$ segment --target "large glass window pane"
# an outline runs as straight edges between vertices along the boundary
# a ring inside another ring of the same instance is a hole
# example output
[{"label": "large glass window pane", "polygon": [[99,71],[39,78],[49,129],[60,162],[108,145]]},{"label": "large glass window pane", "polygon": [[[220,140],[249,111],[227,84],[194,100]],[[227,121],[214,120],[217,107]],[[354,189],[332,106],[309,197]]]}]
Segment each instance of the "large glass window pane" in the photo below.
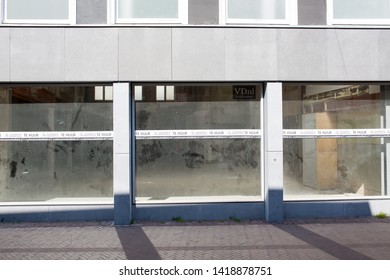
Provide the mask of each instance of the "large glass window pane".
[{"label": "large glass window pane", "polygon": [[0,131],[112,131],[113,127],[112,112],[112,102],[105,102],[96,97],[95,92],[99,91],[99,87],[89,86],[85,87],[69,86],[65,87],[53,86],[48,86],[42,87],[39,86],[35,87],[0,87],[0,113],[5,115],[0,121]]},{"label": "large glass window pane", "polygon": [[381,180],[382,176],[381,143],[381,138],[343,138],[341,139],[284,139],[284,195],[288,197],[291,196],[308,196],[323,195],[354,196],[377,196],[384,195],[383,185]]},{"label": "large glass window pane", "polygon": [[206,139],[202,140],[138,140],[136,146],[137,157],[136,162],[136,193],[138,200],[162,200],[167,202],[172,201],[201,200],[220,200],[227,196],[241,197],[261,195],[260,180],[260,140],[256,139]]},{"label": "large glass window pane", "polygon": [[390,111],[389,99],[390,95],[389,87],[385,85],[378,85],[360,84],[350,85],[286,84],[283,88],[284,165],[284,193],[287,198],[297,196],[301,197],[306,196],[312,198],[316,195],[357,196],[379,196],[388,195],[386,183],[386,164],[389,145],[390,131],[387,117]]},{"label": "large glass window pane", "polygon": [[7,19],[10,20],[65,20],[69,19],[69,0],[7,0],[6,4],[7,6]]},{"label": "large glass window pane", "polygon": [[336,19],[390,19],[390,0],[368,0],[333,0],[333,17]]},{"label": "large glass window pane", "polygon": [[[246,137],[239,138],[223,136],[219,137],[207,137],[216,130],[224,132],[229,131],[242,130],[244,134],[261,129],[260,110],[261,87],[249,85],[239,86],[230,85],[192,86],[183,85],[155,86],[142,85],[133,87],[134,97],[136,101],[136,128],[137,132],[148,131],[158,135],[160,131],[169,131],[173,136],[167,139],[151,136],[136,140],[136,201],[180,202],[193,201],[248,200],[258,199],[261,194],[261,144],[260,137]],[[180,136],[180,130],[190,131],[199,136],[186,138]]]},{"label": "large glass window pane", "polygon": [[0,202],[37,201],[62,202],[77,198],[92,198],[113,197],[112,157],[113,153],[112,141],[53,141],[43,142],[39,141],[29,142],[0,142]]},{"label": "large glass window pane", "polygon": [[174,100],[167,99],[166,102],[157,102],[158,90],[159,86],[142,86],[142,102],[137,102],[136,111],[136,129],[152,130],[161,129],[241,129],[245,128],[254,129],[260,129],[260,101],[259,86],[252,89],[257,91],[253,96],[253,100],[242,100],[234,99],[233,86],[174,86]]},{"label": "large glass window pane", "polygon": [[122,19],[144,19],[142,18],[151,19],[173,19],[178,18],[179,14],[178,1],[180,0],[118,0],[118,17]]},{"label": "large glass window pane", "polygon": [[265,0],[227,0],[227,15],[229,19],[250,19],[254,20],[259,19],[286,19],[286,5],[285,0],[277,0],[273,1]]},{"label": "large glass window pane", "polygon": [[[112,197],[112,141],[104,138],[100,138],[91,140],[78,136],[74,132],[89,132],[84,135],[97,134],[108,134],[113,130],[112,107],[112,101],[105,101],[106,92],[111,99],[111,86],[54,86],[12,87],[0,87],[0,202],[9,201],[54,201],[79,198]],[[61,131],[73,131],[65,134],[67,138],[63,141],[56,140],[49,135],[59,135]],[[12,135],[13,141],[9,140],[8,135]],[[104,98],[98,98],[101,92]],[[40,138],[44,134],[49,136]]]},{"label": "large glass window pane", "polygon": [[283,98],[283,129],[344,129],[367,128],[381,128],[381,87],[378,85],[298,85],[294,86],[290,85],[284,87]]}]

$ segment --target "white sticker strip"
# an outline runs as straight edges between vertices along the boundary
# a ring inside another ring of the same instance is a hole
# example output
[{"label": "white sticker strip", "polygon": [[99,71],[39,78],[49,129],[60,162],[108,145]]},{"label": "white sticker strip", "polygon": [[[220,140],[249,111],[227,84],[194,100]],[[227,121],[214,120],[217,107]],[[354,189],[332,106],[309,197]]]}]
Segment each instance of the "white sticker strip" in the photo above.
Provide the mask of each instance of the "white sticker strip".
[{"label": "white sticker strip", "polygon": [[238,129],[228,130],[224,130],[219,130],[136,130],[135,133],[136,140],[147,139],[207,139],[230,138],[261,138],[261,130],[256,129],[242,130]]},{"label": "white sticker strip", "polygon": [[113,132],[111,131],[58,131],[52,132],[0,132],[0,141],[88,141],[109,140],[113,140]]},{"label": "white sticker strip", "polygon": [[318,129],[306,129],[296,130],[284,129],[283,132],[283,138],[345,138],[343,137],[352,138],[377,137],[378,138],[386,137],[390,137],[390,129],[334,129],[330,130]]}]

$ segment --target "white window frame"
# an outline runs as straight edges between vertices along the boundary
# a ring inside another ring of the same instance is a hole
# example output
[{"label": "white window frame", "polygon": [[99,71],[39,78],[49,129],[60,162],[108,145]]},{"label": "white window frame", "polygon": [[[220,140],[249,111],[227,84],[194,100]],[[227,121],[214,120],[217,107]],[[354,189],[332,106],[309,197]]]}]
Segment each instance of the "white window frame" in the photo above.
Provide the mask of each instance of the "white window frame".
[{"label": "white window frame", "polygon": [[4,1],[0,0],[0,26],[3,22],[4,15],[3,10],[3,2]]},{"label": "white window frame", "polygon": [[76,0],[68,0],[69,10],[69,15],[68,19],[63,20],[49,19],[8,19],[7,16],[7,1],[11,1],[9,0],[4,0],[2,5],[3,11],[3,23],[8,24],[76,24]]},{"label": "white window frame", "polygon": [[127,24],[131,23],[136,24],[188,24],[188,0],[178,0],[178,18],[119,18],[119,14],[118,10],[119,6],[118,4],[118,0],[115,0],[115,23],[120,24]]},{"label": "white window frame", "polygon": [[[180,197],[171,197],[165,200],[155,200],[139,197],[133,192],[132,200],[134,204],[141,205],[156,204],[154,203],[165,204],[179,203],[188,204],[192,203],[247,202],[264,202],[266,197],[265,178],[265,146],[264,123],[265,119],[264,102],[264,98],[265,84],[257,82],[251,83],[214,82],[206,83],[182,83],[178,82],[170,83],[156,83],[148,84],[144,82],[132,83],[131,88],[134,94],[133,100],[138,101],[142,101],[142,86],[147,85],[161,86],[166,98],[166,92],[169,87],[183,86],[193,86],[212,85],[214,86],[253,85],[259,88],[260,98],[260,128],[256,129],[209,129],[163,130],[134,130],[134,141],[148,139],[220,139],[224,140],[229,139],[260,139],[260,168],[261,176],[259,180],[261,192],[261,195],[242,196],[238,195],[226,196],[206,196]],[[186,135],[181,136],[176,132],[184,132]],[[226,132],[222,138],[220,132]],[[155,102],[161,102],[162,100]],[[144,135],[142,132],[146,132]],[[169,99],[164,99],[168,101]]]},{"label": "white window frame", "polygon": [[298,25],[298,13],[297,0],[285,0],[285,12],[286,18],[284,19],[228,19],[228,0],[219,0],[219,11],[220,9],[219,19],[221,25],[230,24],[238,24],[236,25],[247,24],[251,25],[264,24]]},{"label": "white window frame", "polygon": [[327,0],[326,5],[327,3],[327,25],[389,25],[390,23],[390,18],[388,19],[352,19],[354,18],[348,19],[336,19],[335,20],[333,10],[334,12],[334,5],[333,0]]}]

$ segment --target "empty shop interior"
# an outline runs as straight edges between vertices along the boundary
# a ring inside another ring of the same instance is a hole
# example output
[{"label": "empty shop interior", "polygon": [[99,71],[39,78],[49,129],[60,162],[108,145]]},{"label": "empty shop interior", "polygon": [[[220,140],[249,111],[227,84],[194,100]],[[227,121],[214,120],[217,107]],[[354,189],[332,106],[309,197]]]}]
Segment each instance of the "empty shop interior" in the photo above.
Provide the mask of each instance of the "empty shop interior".
[{"label": "empty shop interior", "polygon": [[388,210],[388,154],[390,87],[386,84],[356,83],[152,83],[0,85],[0,198],[3,221],[33,220],[100,219],[115,220],[117,224],[125,224],[137,219],[168,220],[178,216],[189,220],[241,218],[246,219],[265,219],[272,222],[295,217],[332,217],[365,216]]}]

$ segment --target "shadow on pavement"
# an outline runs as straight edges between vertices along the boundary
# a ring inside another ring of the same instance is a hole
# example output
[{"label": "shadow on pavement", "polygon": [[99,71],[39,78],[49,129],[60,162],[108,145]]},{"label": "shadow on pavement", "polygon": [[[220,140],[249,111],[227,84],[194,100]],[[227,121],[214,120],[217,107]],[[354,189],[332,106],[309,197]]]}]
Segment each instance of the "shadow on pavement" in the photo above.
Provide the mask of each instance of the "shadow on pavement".
[{"label": "shadow on pavement", "polygon": [[302,227],[298,225],[285,225],[281,224],[279,225],[274,225],[274,226],[299,239],[327,253],[341,260],[370,260],[371,258],[352,249],[348,247],[331,240],[323,236]]},{"label": "shadow on pavement", "polygon": [[116,227],[116,231],[124,251],[128,260],[161,260],[161,258],[157,251],[151,242],[142,229],[143,228],[134,227],[128,226],[130,227]]}]

